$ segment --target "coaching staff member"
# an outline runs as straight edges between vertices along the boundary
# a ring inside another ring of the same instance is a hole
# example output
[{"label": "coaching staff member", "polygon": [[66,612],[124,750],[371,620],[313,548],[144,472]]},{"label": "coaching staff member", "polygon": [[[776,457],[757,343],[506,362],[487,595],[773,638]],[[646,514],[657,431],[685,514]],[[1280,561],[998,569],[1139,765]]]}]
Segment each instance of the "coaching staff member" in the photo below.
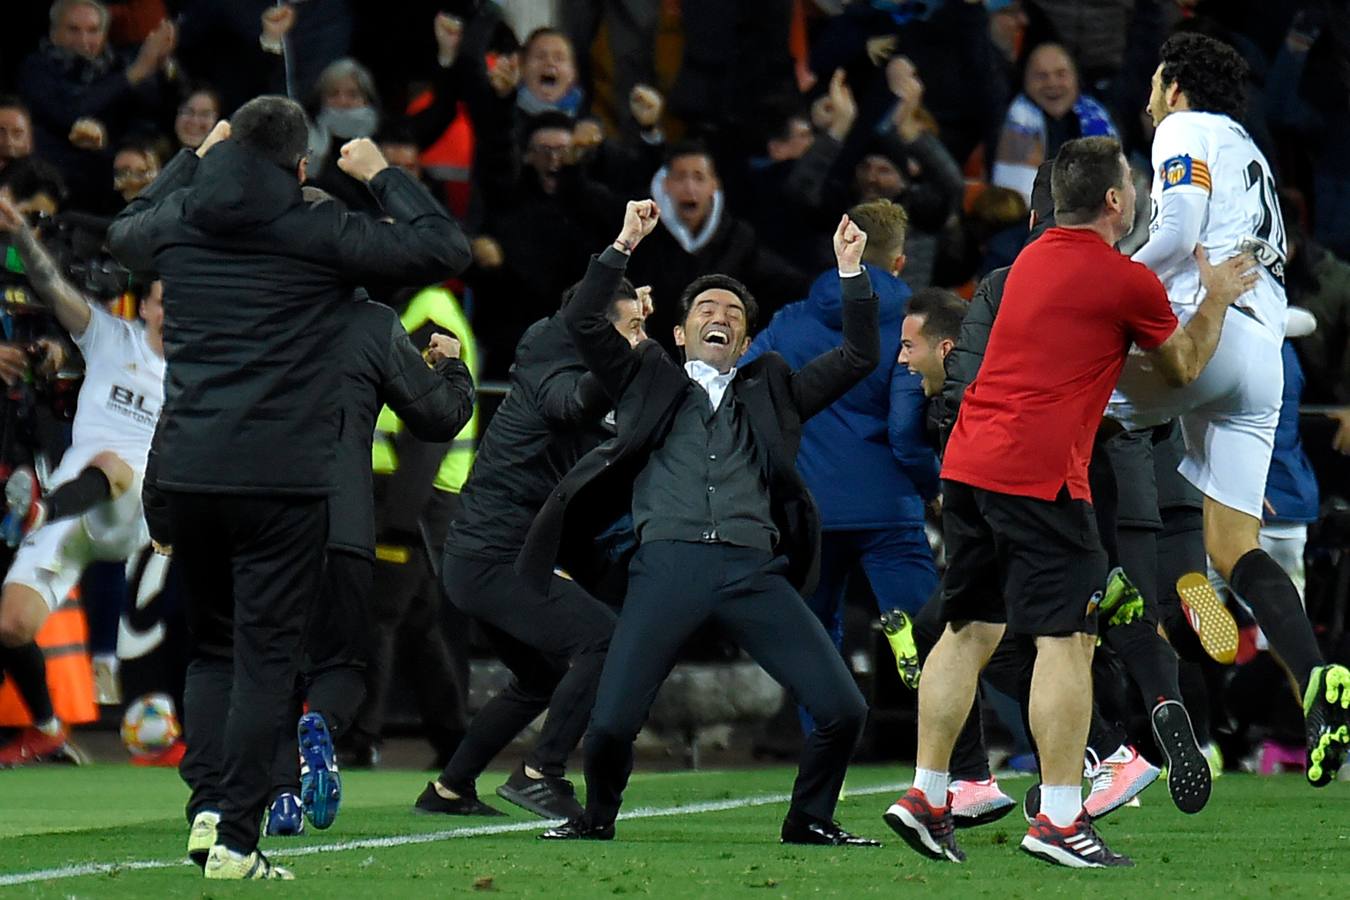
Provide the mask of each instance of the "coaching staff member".
[{"label": "coaching staff member", "polygon": [[424,284],[444,279],[467,266],[470,254],[464,235],[424,188],[385,161],[371,141],[355,140],[342,147],[339,167],[368,186],[392,223],[302,200],[307,130],[300,105],[281,97],[259,97],[240,108],[230,123],[219,124],[195,154],[184,150],[114,222],[108,235],[113,253],[131,269],[158,271],[166,286],[166,399],[152,466],[166,502],[174,549],[187,591],[194,646],[185,694],[186,717],[192,718],[197,699],[231,690],[226,721],[204,724],[218,735],[223,761],[219,826],[204,869],[209,878],[290,877],[257,854],[258,831],[276,743],[286,720],[300,654],[304,625],[319,588],[327,530],[327,498],[333,488],[335,453],[341,431],[337,384],[343,363],[331,358],[338,327],[332,314],[338,304],[351,302],[353,285],[379,281]]},{"label": "coaching staff member", "polygon": [[[596,377],[583,365],[562,317],[578,291],[574,286],[563,295],[563,310],[530,326],[518,345],[510,377],[510,391],[486,428],[446,544],[442,570],[446,594],[454,605],[479,623],[494,650],[512,673],[511,681],[479,710],[440,777],[428,785],[414,805],[418,812],[457,815],[493,815],[497,811],[478,800],[475,782],[499,752],[544,711],[548,712],[535,744],[497,794],[546,818],[572,819],[581,812],[571,783],[564,777],[567,759],[584,735],[616,616],[594,593],[601,574],[593,564],[595,532],[578,531],[579,541],[565,549],[558,563],[571,577],[551,573],[543,591],[514,571],[513,564],[533,520],[561,480],[580,458],[613,435],[605,420],[612,405]],[[606,311],[610,324],[632,347],[644,340],[645,305],[626,278],[617,284]]]},{"label": "coaching staff member", "polygon": [[1238,258],[1218,268],[1195,318],[1181,328],[1155,275],[1113,249],[1134,222],[1135,192],[1126,162],[1114,138],[1086,138],[1065,143],[1054,164],[1051,178],[1057,226],[1022,251],[1009,274],[980,372],[966,392],[944,459],[944,532],[949,558],[944,597],[945,631],[927,661],[919,695],[919,743],[915,785],[887,814],[888,822],[920,852],[957,862],[964,858],[953,838],[947,797],[951,749],[973,700],[977,677],[1006,631],[1034,639],[1037,651],[1028,714],[1042,765],[1041,810],[1021,843],[1024,850],[1051,862],[1080,868],[1133,864],[1107,848],[1081,808],[1081,767],[1091,711],[1091,660],[1096,608],[1108,573],[1088,490],[1087,466],[1103,411],[1132,344],[1139,346],[1172,381],[1193,381],[1213,354],[1226,309],[1241,292],[1248,261]]},{"label": "coaching staff member", "polygon": [[866,717],[866,705],[829,636],[801,598],[818,579],[820,516],[794,465],[803,423],[835,401],[874,370],[879,360],[878,302],[860,262],[867,238],[845,215],[834,237],[843,297],[843,342],[795,371],[777,353],[768,353],[739,370],[735,365],[747,346],[757,307],[743,284],[725,275],[701,276],[685,289],[674,337],[688,361],[681,367],[653,340],[634,348],[615,332],[605,313],[633,249],[658,223],[654,201],[628,202],[621,234],[593,262],[564,319],[583,360],[616,403],[617,437],[584,457],[559,485],[533,525],[517,566],[539,582],[550,576],[559,540],[582,517],[616,501],[631,508],[639,545],[630,569],[627,594],[601,675],[585,746],[586,814],[543,834],[550,839],[610,839],[633,761],[633,742],[682,643],[703,621],[716,620],[772,675],[797,696],[817,724],[805,746],[781,839],[795,844],[876,844],[843,831],[832,821],[839,791]]}]

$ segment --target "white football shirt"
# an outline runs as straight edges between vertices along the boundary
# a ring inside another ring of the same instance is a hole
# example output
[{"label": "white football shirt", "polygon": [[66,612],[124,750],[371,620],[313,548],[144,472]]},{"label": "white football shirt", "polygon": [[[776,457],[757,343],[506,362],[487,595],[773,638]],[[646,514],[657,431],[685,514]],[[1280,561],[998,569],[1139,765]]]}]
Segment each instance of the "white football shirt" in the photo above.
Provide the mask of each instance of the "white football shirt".
[{"label": "white football shirt", "polygon": [[[1286,240],[1275,182],[1268,162],[1243,127],[1225,115],[1184,110],[1168,115],[1157,128],[1152,148],[1153,175],[1151,233],[1157,231],[1164,195],[1174,191],[1206,196],[1208,202],[1199,237],[1213,264],[1232,257],[1245,247],[1254,253],[1263,270],[1258,284],[1236,302],[1279,339],[1284,339],[1287,300],[1284,287]],[[1189,253],[1166,270],[1157,272],[1174,306],[1193,309],[1202,299],[1198,265]]]},{"label": "white football shirt", "polygon": [[[149,450],[164,397],[165,361],[150,348],[142,323],[124,320],[92,306],[89,326],[75,340],[86,360],[85,378],[80,390],[72,430],[72,444],[63,457],[59,473],[72,478],[99,452],[108,450],[116,453],[139,473],[144,473]],[[54,473],[53,484],[66,480]]]}]

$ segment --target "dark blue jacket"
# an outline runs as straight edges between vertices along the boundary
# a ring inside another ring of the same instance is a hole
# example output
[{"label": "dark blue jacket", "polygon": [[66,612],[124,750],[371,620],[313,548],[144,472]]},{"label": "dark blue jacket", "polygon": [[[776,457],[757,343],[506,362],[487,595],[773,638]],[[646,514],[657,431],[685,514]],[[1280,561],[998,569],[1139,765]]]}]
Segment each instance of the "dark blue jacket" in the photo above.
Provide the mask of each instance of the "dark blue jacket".
[{"label": "dark blue jacket", "polygon": [[1266,483],[1266,499],[1275,512],[1266,509],[1265,521],[1284,523],[1314,522],[1318,519],[1320,499],[1317,480],[1300,440],[1298,411],[1305,379],[1292,343],[1286,340],[1282,349],[1284,376],[1283,400],[1276,431],[1274,449]]},{"label": "dark blue jacket", "polygon": [[[901,326],[910,294],[908,286],[900,279],[869,265],[867,271],[880,302],[881,358],[876,369],[838,401],[804,424],[796,466],[820,508],[823,530],[877,529],[922,523],[925,501],[935,497],[938,487],[938,462],[926,439],[924,419],[925,399],[919,378],[897,363]],[[769,351],[780,353],[794,369],[842,343],[840,278],[832,268],[813,281],[808,298],[782,308],[755,339],[739,366]]]}]

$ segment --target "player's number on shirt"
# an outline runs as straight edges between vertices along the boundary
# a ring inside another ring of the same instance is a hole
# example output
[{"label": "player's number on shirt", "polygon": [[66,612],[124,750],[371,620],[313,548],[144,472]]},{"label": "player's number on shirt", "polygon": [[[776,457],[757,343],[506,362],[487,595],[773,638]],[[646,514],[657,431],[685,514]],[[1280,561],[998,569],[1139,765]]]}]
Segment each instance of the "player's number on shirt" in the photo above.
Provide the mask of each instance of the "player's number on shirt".
[{"label": "player's number on shirt", "polygon": [[1266,174],[1259,161],[1252,159],[1245,171],[1246,189],[1257,189],[1262,211],[1261,220],[1254,235],[1261,244],[1252,248],[1257,256],[1257,261],[1269,270],[1282,284],[1284,280],[1284,264],[1286,256],[1286,238],[1274,178]]}]

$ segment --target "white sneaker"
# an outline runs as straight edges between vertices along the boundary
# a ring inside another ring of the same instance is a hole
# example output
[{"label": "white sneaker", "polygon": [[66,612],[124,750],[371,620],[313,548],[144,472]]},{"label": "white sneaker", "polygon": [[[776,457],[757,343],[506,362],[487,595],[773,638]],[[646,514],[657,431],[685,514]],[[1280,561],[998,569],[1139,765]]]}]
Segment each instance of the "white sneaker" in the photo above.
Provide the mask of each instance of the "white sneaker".
[{"label": "white sneaker", "polygon": [[228,850],[224,845],[216,844],[210,848],[204,869],[204,874],[207,879],[220,880],[294,880],[294,875],[290,870],[274,865],[257,850],[245,855]]},{"label": "white sneaker", "polygon": [[205,866],[209,852],[216,842],[217,832],[220,816],[218,812],[210,811],[203,811],[196,814],[192,822],[187,848],[188,856],[199,866]]}]

